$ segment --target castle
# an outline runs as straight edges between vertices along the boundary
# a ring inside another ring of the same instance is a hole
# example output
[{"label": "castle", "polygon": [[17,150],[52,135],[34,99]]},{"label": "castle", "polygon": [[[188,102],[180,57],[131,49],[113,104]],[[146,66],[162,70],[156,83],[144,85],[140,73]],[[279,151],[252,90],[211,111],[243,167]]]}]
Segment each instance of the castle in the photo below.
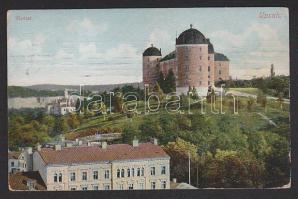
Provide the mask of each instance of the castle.
[{"label": "castle", "polygon": [[212,44],[209,39],[205,37],[202,33],[190,25],[189,29],[182,32],[176,40],[175,50],[162,58],[161,48],[160,50],[152,45],[143,52],[143,83],[151,86],[155,85],[161,71],[165,77],[171,69],[174,73],[176,78],[176,92],[180,94],[183,93],[187,93],[190,87],[195,87],[199,95],[206,96],[209,87],[213,87],[215,81],[225,80],[229,80],[229,59],[223,54],[215,52]]}]

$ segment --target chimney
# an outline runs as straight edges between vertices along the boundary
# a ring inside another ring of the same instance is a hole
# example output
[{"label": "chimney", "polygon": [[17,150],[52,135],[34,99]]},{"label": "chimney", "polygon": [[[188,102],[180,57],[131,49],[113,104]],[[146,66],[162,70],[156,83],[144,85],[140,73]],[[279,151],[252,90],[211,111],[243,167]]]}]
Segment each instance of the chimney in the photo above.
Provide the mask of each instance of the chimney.
[{"label": "chimney", "polygon": [[107,142],[105,141],[104,140],[101,144],[102,149],[107,149]]},{"label": "chimney", "polygon": [[63,134],[60,138],[62,143],[63,142],[65,141],[65,136]]},{"label": "chimney", "polygon": [[133,147],[138,147],[139,145],[138,139],[134,138],[133,141],[133,145],[132,143]]},{"label": "chimney", "polygon": [[177,179],[175,178],[172,179],[173,183],[177,183]]},{"label": "chimney", "polygon": [[26,147],[25,150],[27,154],[32,154],[32,147]]},{"label": "chimney", "polygon": [[151,143],[155,145],[158,145],[158,140],[155,138],[151,138]]},{"label": "chimney", "polygon": [[55,150],[58,151],[62,150],[61,149],[61,145],[57,144],[55,146]]},{"label": "chimney", "polygon": [[37,146],[37,151],[41,151],[41,145],[39,143]]}]

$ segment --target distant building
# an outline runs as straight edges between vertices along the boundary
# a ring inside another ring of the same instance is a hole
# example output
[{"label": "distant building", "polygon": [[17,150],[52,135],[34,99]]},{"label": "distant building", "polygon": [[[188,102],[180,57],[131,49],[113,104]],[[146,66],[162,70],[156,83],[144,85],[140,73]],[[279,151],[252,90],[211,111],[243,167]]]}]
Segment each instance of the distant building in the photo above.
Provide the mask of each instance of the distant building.
[{"label": "distant building", "polygon": [[19,152],[11,151],[8,152],[8,173],[24,172],[32,170],[32,148],[30,147],[28,147]]},{"label": "distant building", "polygon": [[9,182],[9,189],[12,190],[19,190],[26,191],[40,190],[38,191],[46,190],[46,186],[43,181],[38,172],[30,171],[26,172],[22,172],[14,173],[9,174],[8,178]]},{"label": "distant building", "polygon": [[178,93],[187,93],[190,87],[188,86],[195,87],[199,94],[203,96],[207,94],[208,88],[214,86],[214,82],[216,81],[229,79],[229,59],[223,54],[215,52],[212,44],[209,39],[204,36],[201,32],[196,29],[194,29],[191,24],[190,29],[183,31],[176,40],[175,50],[162,58],[161,50],[153,46],[153,45],[145,50],[143,54],[143,83],[153,86],[156,84],[160,71],[166,76],[169,70],[173,71],[176,77],[176,85]]},{"label": "distant building", "polygon": [[170,166],[169,164],[170,158],[157,143],[156,139],[147,143],[139,143],[138,140],[134,140],[132,145],[124,144],[117,144],[109,145],[105,142],[102,142],[101,146],[88,146],[66,147],[62,147],[56,144],[54,148],[42,148],[38,147],[38,150],[33,153],[33,170],[38,172],[43,180],[48,190],[117,190],[140,189],[170,189]]},{"label": "distant building", "polygon": [[46,108],[48,114],[61,115],[65,115],[73,112],[76,111],[75,100],[70,98],[69,91],[73,91],[71,90],[65,89],[64,94],[64,98],[60,98],[56,99],[52,102],[47,104]]}]

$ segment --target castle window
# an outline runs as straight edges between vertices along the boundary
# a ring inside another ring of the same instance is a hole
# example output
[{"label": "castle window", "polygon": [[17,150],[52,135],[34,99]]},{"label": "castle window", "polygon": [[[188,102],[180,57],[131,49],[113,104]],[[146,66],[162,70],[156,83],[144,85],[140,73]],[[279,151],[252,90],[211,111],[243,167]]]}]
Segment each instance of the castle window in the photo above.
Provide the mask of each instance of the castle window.
[{"label": "castle window", "polygon": [[70,174],[70,181],[75,181],[75,173],[73,172],[71,173]]},{"label": "castle window", "polygon": [[110,177],[109,178],[110,174],[109,170],[105,170],[105,174],[104,172],[105,179],[109,179]]},{"label": "castle window", "polygon": [[58,176],[56,172],[54,175],[54,182],[57,182],[58,180]]},{"label": "castle window", "polygon": [[120,169],[117,169],[117,178],[120,178]]},{"label": "castle window", "polygon": [[208,60],[210,60],[210,56],[208,56]]},{"label": "castle window", "polygon": [[124,169],[122,169],[121,172],[121,177],[124,177]]},{"label": "castle window", "polygon": [[82,172],[82,180],[85,181],[87,180],[87,172]]},{"label": "castle window", "polygon": [[140,168],[137,168],[137,176],[140,176]]},{"label": "castle window", "polygon": [[162,181],[161,186],[162,189],[166,189],[166,181]]},{"label": "castle window", "polygon": [[98,171],[94,171],[93,174],[93,178],[94,180],[98,180]]},{"label": "castle window", "polygon": [[219,70],[219,75],[221,75],[221,70]]},{"label": "castle window", "polygon": [[208,85],[210,85],[210,81],[208,81]]},{"label": "castle window", "polygon": [[208,66],[208,71],[210,71],[210,66]]},{"label": "castle window", "polygon": [[200,65],[199,67],[199,71],[202,71],[202,67]]},{"label": "castle window", "polygon": [[62,173],[59,173],[59,182],[62,182]]}]

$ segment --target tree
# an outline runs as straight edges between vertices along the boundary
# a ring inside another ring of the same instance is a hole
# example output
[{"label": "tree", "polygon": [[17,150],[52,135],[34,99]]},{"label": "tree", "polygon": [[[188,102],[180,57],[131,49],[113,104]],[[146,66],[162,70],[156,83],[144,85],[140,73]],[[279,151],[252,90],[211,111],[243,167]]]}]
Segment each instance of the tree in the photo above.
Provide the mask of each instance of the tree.
[{"label": "tree", "polygon": [[195,186],[196,178],[196,167],[198,159],[197,154],[197,152],[198,148],[194,145],[180,138],[177,138],[174,142],[170,142],[165,146],[163,148],[167,154],[171,157],[170,162],[170,172],[171,178],[176,178],[181,182],[188,182],[188,159],[190,153],[191,163],[191,175],[192,179],[191,181]]},{"label": "tree", "polygon": [[166,93],[175,92],[176,90],[176,80],[175,75],[172,69],[169,69],[169,70],[164,82],[164,87],[163,91]]},{"label": "tree", "polygon": [[123,111],[122,109],[123,101],[123,100],[120,94],[120,96],[118,95],[116,95],[115,98],[114,108],[115,112],[118,112],[119,113]]},{"label": "tree", "polygon": [[165,84],[165,79],[163,74],[164,73],[160,71],[159,74],[157,81],[157,82],[161,88],[163,90],[164,90],[166,85]]},{"label": "tree", "polygon": [[154,85],[153,91],[156,92],[161,102],[162,100],[163,102],[164,97],[164,93],[160,86],[158,82],[156,82],[155,87]]},{"label": "tree", "polygon": [[251,154],[247,153],[243,154],[239,154],[238,152],[234,151],[225,151],[217,150],[215,155],[213,159],[209,160],[208,165],[205,169],[203,176],[206,180],[208,187],[224,187],[228,188],[251,187],[262,187],[263,183],[264,169],[264,165],[260,162]]}]

